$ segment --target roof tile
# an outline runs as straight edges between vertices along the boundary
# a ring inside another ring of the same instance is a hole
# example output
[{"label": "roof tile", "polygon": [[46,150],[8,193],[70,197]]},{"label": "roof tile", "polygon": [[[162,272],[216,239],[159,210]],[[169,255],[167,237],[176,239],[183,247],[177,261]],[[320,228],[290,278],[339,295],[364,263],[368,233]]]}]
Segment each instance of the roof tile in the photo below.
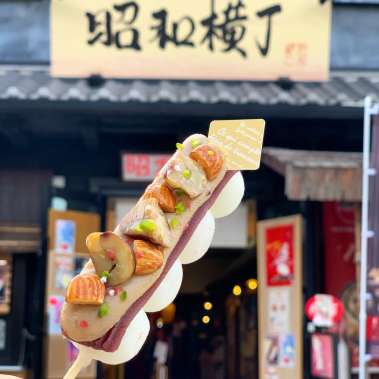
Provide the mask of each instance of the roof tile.
[{"label": "roof tile", "polygon": [[332,72],[330,80],[322,83],[306,82],[296,82],[286,89],[277,82],[242,82],[208,81],[128,80],[122,80],[108,79],[99,87],[91,87],[86,79],[63,79],[50,77],[48,66],[0,66],[0,99],[36,100],[43,99],[53,101],[64,101],[73,100],[93,102],[97,101],[126,102],[134,101],[146,103],[164,102],[179,103],[194,102],[208,104],[220,102],[234,104],[241,104],[252,103],[266,105],[284,104],[298,106],[306,105],[335,106],[363,106],[364,97],[370,95],[379,100],[379,74],[370,72],[350,73]]}]

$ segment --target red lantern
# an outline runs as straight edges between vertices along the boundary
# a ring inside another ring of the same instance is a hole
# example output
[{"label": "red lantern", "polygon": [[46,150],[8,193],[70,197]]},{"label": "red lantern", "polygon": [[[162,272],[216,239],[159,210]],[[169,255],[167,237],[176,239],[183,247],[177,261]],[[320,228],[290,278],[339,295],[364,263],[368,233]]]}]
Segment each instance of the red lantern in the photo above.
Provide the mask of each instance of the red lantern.
[{"label": "red lantern", "polygon": [[321,294],[316,294],[309,299],[306,304],[305,308],[305,312],[308,318],[313,321],[316,326],[323,327],[331,327],[341,321],[343,314],[343,305],[340,300],[335,297],[331,295]]}]

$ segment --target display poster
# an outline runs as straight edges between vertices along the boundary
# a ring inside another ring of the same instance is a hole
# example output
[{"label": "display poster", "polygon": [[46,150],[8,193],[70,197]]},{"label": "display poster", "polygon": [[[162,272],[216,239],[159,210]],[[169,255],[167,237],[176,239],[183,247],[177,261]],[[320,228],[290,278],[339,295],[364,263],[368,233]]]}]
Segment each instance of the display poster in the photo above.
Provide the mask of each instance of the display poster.
[{"label": "display poster", "polygon": [[294,335],[290,334],[277,334],[267,336],[264,341],[264,360],[267,367],[286,368],[294,368],[296,361],[296,346],[295,339]]},{"label": "display poster", "polygon": [[268,228],[266,231],[266,240],[267,244],[266,249],[267,255],[266,257],[267,261],[266,265],[267,275],[267,286],[288,286],[292,284],[294,276],[294,225],[284,225],[273,228]]},{"label": "display poster", "polygon": [[48,299],[48,334],[51,335],[61,335],[60,318],[60,314],[64,301],[64,296],[60,295],[50,295]]},{"label": "display poster", "polygon": [[292,368],[296,367],[295,366],[296,360],[296,345],[295,338],[293,334],[289,334],[285,335],[281,335],[280,340],[280,350],[279,363],[279,367]]},{"label": "display poster", "polygon": [[73,262],[74,258],[70,256],[65,256],[56,254],[53,258],[55,262],[55,278],[54,283],[55,289],[64,290],[66,289],[70,281],[73,277]]},{"label": "display poster", "polygon": [[93,75],[121,78],[227,80],[275,80],[285,77],[294,80],[309,80],[314,81],[327,80],[329,71],[329,57],[332,5],[330,1],[279,0],[274,1],[222,0],[195,0],[186,2],[171,0],[153,1],[131,0],[60,0],[51,2],[51,72],[53,76],[68,77],[87,77]]},{"label": "display poster", "polygon": [[55,227],[55,252],[60,253],[75,253],[76,226],[74,221],[70,220],[62,219],[57,219]]},{"label": "display poster", "polygon": [[11,308],[11,301],[12,293],[11,295],[12,281],[12,257],[9,255],[1,255],[0,258],[0,315],[5,315],[9,313]]},{"label": "display poster", "polygon": [[263,343],[264,343],[264,358],[265,364],[266,366],[277,367],[279,362],[280,347],[279,346],[279,336],[277,335],[269,335],[267,336],[266,336]]},{"label": "display poster", "polygon": [[304,376],[302,371],[303,359],[303,335],[302,274],[302,220],[300,215],[268,220],[258,222],[258,252],[259,306],[259,360],[260,378],[267,379],[276,377],[282,379],[300,379]]},{"label": "display poster", "polygon": [[291,309],[290,308],[290,290],[287,288],[280,288],[276,289],[270,289],[268,296],[268,314],[269,318],[268,323],[268,329],[270,333],[286,333],[290,328]]},{"label": "display poster", "polygon": [[332,379],[336,377],[334,375],[335,373],[334,362],[336,361],[333,337],[331,335],[321,334],[312,334],[311,339],[311,372],[312,376],[319,378],[328,378]]}]

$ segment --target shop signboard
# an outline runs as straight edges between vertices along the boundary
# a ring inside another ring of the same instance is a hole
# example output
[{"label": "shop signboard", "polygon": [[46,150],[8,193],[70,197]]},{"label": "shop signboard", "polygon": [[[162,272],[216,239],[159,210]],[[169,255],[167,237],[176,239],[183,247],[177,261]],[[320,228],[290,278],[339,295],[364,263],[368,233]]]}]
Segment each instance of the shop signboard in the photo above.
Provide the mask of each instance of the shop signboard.
[{"label": "shop signboard", "polygon": [[155,178],[157,174],[172,155],[164,154],[130,153],[124,152],[121,157],[122,161],[122,177],[124,181],[133,181],[131,182],[139,181],[148,182]]},{"label": "shop signboard", "polygon": [[302,320],[303,316],[302,295],[302,248],[301,244],[302,222],[300,215],[285,217],[258,222],[258,250],[259,308],[259,363],[260,371],[259,378],[266,379],[274,377],[285,379],[299,379],[303,377],[302,364]]},{"label": "shop signboard", "polygon": [[282,79],[319,81],[328,79],[332,1],[275,0],[267,1],[229,0],[197,0],[186,2],[174,0],[164,0],[159,2],[136,0],[60,0],[51,2],[51,72],[53,76],[66,77],[87,77],[93,75],[120,78],[224,80],[273,80]]}]

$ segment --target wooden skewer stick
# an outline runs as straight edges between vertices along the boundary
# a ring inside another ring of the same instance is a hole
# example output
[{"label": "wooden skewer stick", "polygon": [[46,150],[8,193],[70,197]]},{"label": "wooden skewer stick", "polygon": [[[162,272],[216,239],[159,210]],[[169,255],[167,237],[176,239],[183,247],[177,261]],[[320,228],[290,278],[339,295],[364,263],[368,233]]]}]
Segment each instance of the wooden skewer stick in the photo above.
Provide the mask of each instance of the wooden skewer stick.
[{"label": "wooden skewer stick", "polygon": [[91,362],[92,358],[85,354],[80,351],[76,359],[66,374],[63,379],[75,379],[82,369],[88,366]]}]

